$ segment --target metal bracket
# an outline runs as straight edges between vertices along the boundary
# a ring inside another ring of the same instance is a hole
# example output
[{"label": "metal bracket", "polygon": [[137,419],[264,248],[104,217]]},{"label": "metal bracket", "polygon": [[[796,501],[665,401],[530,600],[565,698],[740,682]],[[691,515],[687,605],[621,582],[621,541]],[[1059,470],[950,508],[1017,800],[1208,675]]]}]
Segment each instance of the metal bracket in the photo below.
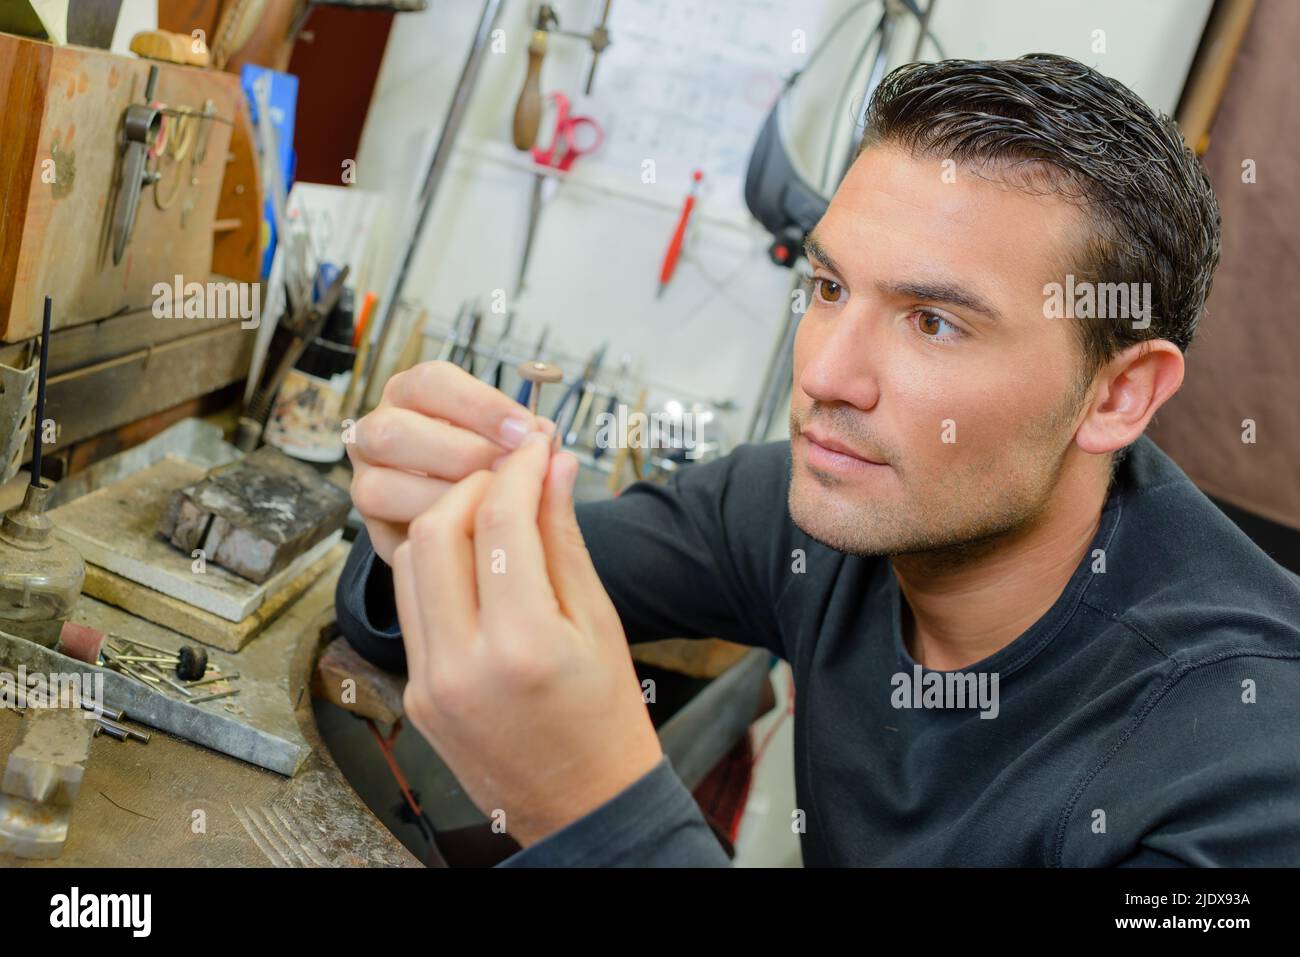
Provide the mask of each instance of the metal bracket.
[{"label": "metal bracket", "polygon": [[39,427],[31,418],[35,403],[37,377],[39,362],[34,361],[27,369],[17,369],[0,363],[0,446],[0,484],[7,482],[16,475],[23,459],[28,436]]}]

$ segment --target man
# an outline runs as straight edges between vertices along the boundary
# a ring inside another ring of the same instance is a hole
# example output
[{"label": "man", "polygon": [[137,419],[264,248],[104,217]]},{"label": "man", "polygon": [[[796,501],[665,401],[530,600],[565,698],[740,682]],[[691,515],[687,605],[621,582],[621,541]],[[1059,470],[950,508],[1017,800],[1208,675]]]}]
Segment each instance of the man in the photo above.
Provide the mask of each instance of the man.
[{"label": "man", "polygon": [[707,635],[762,646],[790,661],[796,683],[796,825],[806,864],[1058,866],[1300,864],[1300,584],[1243,536],[1142,433],[1179,386],[1219,253],[1219,217],[1210,186],[1176,130],[1123,86],[1066,57],[1036,55],[1010,61],[917,63],[890,74],[872,97],[864,146],[806,246],[814,277],[796,341],[789,443],[742,447],[721,461],[684,469],[665,485],[638,484],[613,501],[571,506],[576,460],[549,452],[549,425],[449,365],[428,363],[389,381],[381,406],[358,423],[353,498],[367,525],[338,586],[343,631],[374,661],[409,669],[406,710],[484,812],[500,809],[523,848],[508,864],[724,864],[728,861],[661,752],[642,703],[625,641]]}]

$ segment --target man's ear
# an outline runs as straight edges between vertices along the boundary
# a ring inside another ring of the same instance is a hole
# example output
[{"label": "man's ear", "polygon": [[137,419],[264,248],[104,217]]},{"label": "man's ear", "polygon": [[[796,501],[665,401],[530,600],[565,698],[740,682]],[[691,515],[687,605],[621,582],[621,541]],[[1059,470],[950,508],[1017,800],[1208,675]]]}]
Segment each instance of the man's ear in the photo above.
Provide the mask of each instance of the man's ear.
[{"label": "man's ear", "polygon": [[1160,339],[1135,344],[1119,353],[1099,371],[1094,380],[1095,392],[1087,413],[1076,433],[1076,442],[1083,451],[1094,454],[1105,454],[1129,445],[1143,433],[1153,415],[1181,387],[1185,366],[1183,354],[1171,341]]}]

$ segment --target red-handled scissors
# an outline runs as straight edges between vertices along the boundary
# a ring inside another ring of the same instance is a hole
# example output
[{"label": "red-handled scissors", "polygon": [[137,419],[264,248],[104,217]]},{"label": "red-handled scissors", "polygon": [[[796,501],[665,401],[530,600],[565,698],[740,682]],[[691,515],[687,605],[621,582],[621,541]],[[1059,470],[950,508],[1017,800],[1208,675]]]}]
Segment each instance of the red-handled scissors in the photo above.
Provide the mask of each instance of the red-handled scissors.
[{"label": "red-handled scissors", "polygon": [[[555,92],[549,95],[555,103],[555,129],[550,146],[545,150],[535,146],[531,150],[534,161],[540,165],[563,172],[569,171],[576,158],[594,151],[602,145],[605,133],[599,122],[589,116],[570,116],[570,100],[562,92]],[[591,141],[586,145],[579,145],[577,131],[585,128],[591,132]]]},{"label": "red-handled scissors", "polygon": [[[555,101],[555,123],[554,132],[549,148],[533,147],[531,151],[534,162],[541,168],[535,175],[530,204],[525,242],[515,292],[516,297],[522,290],[544,197],[543,190],[552,170],[566,173],[570,171],[575,160],[598,149],[604,141],[604,131],[600,123],[591,117],[570,115],[570,101],[564,93],[554,92],[548,97]],[[584,144],[579,143],[580,136],[590,141]]]}]

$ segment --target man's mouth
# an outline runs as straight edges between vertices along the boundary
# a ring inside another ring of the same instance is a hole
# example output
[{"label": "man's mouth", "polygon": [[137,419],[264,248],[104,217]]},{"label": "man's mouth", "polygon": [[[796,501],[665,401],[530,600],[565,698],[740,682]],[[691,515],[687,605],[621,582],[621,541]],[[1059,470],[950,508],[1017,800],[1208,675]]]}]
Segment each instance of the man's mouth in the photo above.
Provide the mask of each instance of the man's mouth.
[{"label": "man's mouth", "polygon": [[816,468],[831,471],[863,471],[887,468],[888,464],[880,459],[876,454],[857,449],[849,444],[815,428],[800,429],[800,436],[805,442],[805,451],[808,464]]}]

